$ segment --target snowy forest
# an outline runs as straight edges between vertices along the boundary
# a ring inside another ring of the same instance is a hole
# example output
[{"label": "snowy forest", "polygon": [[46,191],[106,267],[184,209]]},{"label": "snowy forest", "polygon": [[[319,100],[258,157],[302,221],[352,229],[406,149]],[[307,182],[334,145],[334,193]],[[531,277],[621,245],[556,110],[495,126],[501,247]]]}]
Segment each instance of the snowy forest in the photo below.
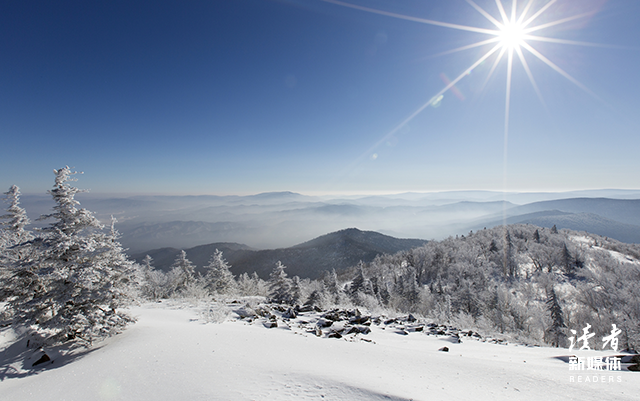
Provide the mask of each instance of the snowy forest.
[{"label": "snowy forest", "polygon": [[168,273],[155,269],[149,255],[140,265],[130,260],[120,243],[115,218],[105,226],[89,211],[80,207],[75,195],[83,191],[72,185],[77,173],[65,167],[55,171],[55,184],[49,192],[56,204],[51,213],[40,217],[47,225],[34,229],[20,203],[20,189],[13,185],[6,193],[7,210],[3,216],[0,240],[0,324],[28,333],[33,347],[71,342],[87,345],[122,331],[135,320],[125,311],[131,304],[168,299],[183,299],[214,303],[256,301],[280,305],[286,310],[309,310],[356,309],[389,316],[411,314],[489,335],[500,336],[524,343],[568,347],[571,330],[579,331],[589,323],[599,338],[608,335],[614,323],[620,330],[620,349],[640,349],[640,247],[588,233],[524,225],[499,226],[427,243],[418,248],[392,255],[380,255],[371,263],[361,263],[338,275],[334,269],[319,280],[288,276],[287,267],[278,261],[267,281],[254,274],[234,277],[221,251],[216,251],[211,257],[204,274],[197,273],[183,250]]}]

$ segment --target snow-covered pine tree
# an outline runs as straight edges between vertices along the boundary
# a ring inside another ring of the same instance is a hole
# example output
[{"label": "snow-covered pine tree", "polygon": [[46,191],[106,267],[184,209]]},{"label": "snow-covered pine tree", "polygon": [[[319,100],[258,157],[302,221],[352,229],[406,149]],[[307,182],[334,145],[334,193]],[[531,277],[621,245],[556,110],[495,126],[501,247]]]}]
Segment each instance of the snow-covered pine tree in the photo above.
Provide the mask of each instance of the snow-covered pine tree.
[{"label": "snow-covered pine tree", "polygon": [[547,293],[547,299],[546,303],[551,319],[551,325],[545,332],[545,341],[555,347],[563,347],[566,337],[564,333],[565,326],[563,314],[556,292],[552,286]]},{"label": "snow-covered pine tree", "polygon": [[1,223],[2,228],[0,231],[0,301],[4,300],[13,293],[10,283],[13,279],[14,270],[16,266],[28,258],[33,257],[33,248],[27,243],[33,239],[33,235],[25,228],[30,222],[25,210],[19,206],[20,202],[20,188],[14,185],[5,193],[6,197],[5,200],[9,205],[7,209],[7,214],[0,216],[0,219],[7,220]]},{"label": "snow-covered pine tree", "polygon": [[568,275],[571,275],[575,273],[575,259],[570,253],[567,247],[566,243],[564,243],[560,256],[560,262],[563,272]]},{"label": "snow-covered pine tree", "polygon": [[154,301],[167,296],[167,275],[163,272],[154,268],[152,264],[154,259],[150,255],[146,255],[141,264],[140,267],[142,274],[143,281],[142,290],[142,296],[146,298]]},{"label": "snow-covered pine tree", "polygon": [[311,307],[319,307],[323,304],[324,298],[324,288],[320,288],[322,289],[317,289],[311,292],[304,304],[304,306]]},{"label": "snow-covered pine tree", "polygon": [[267,283],[258,276],[256,272],[253,272],[251,276],[250,276],[245,272],[238,277],[237,282],[238,289],[241,295],[246,296],[267,296],[268,294]]},{"label": "snow-covered pine tree", "polygon": [[289,278],[284,270],[287,267],[280,262],[279,260],[270,275],[268,285],[269,283],[269,301],[274,303],[287,304],[292,305],[292,288],[291,279]]},{"label": "snow-covered pine tree", "polygon": [[95,276],[101,279],[94,284],[95,292],[101,299],[110,300],[109,311],[113,319],[124,319],[121,323],[125,324],[129,321],[127,316],[118,313],[117,309],[128,305],[138,298],[140,284],[143,280],[141,269],[137,264],[127,258],[125,251],[119,241],[120,234],[115,227],[116,219],[112,217],[109,232],[102,235],[99,247],[94,254],[93,267],[97,274]]},{"label": "snow-covered pine tree", "polygon": [[294,305],[298,304],[301,302],[302,294],[302,284],[299,277],[298,276],[294,276],[291,281],[291,304]]},{"label": "snow-covered pine tree", "polygon": [[15,314],[16,321],[33,327],[44,340],[51,343],[77,340],[90,343],[97,338],[113,334],[123,328],[131,319],[116,309],[128,299],[119,299],[123,294],[123,281],[116,278],[128,273],[129,266],[116,239],[101,232],[103,227],[93,214],[84,208],[78,209],[79,202],[75,198],[76,194],[83,191],[68,184],[76,173],[67,166],[55,171],[55,187],[49,191],[54,201],[53,213],[45,215],[39,219],[55,219],[50,225],[42,229],[40,236],[31,243],[38,248],[37,259],[20,263],[16,276],[20,281],[20,293],[11,300],[10,304]]},{"label": "snow-covered pine tree", "polygon": [[185,290],[195,283],[195,267],[189,259],[188,259],[185,251],[181,250],[171,267],[168,278],[170,290],[170,293],[175,294]]},{"label": "snow-covered pine tree", "polygon": [[[2,223],[2,237],[4,241],[4,245],[10,248],[15,245],[25,243],[33,239],[33,235],[25,227],[31,223],[25,210],[20,205],[20,191],[18,186],[14,185],[5,194],[6,196],[5,201],[9,204],[6,215],[0,216],[0,219],[7,220]],[[20,255],[17,250],[9,253],[18,258]],[[4,253],[3,257],[9,256]]]},{"label": "snow-covered pine tree", "polygon": [[326,272],[324,280],[327,294],[328,294],[330,302],[334,305],[339,305],[343,302],[344,294],[342,287],[338,281],[337,273],[333,268],[331,272]]},{"label": "snow-covered pine tree", "polygon": [[355,304],[359,304],[359,298],[360,294],[372,296],[373,295],[373,291],[371,283],[365,274],[364,269],[364,264],[361,260],[356,268],[356,273],[349,287],[349,295]]},{"label": "snow-covered pine tree", "polygon": [[214,294],[230,294],[237,288],[237,284],[231,271],[229,266],[223,256],[223,252],[216,249],[209,262],[204,268],[206,272],[204,278],[204,282],[205,288]]}]

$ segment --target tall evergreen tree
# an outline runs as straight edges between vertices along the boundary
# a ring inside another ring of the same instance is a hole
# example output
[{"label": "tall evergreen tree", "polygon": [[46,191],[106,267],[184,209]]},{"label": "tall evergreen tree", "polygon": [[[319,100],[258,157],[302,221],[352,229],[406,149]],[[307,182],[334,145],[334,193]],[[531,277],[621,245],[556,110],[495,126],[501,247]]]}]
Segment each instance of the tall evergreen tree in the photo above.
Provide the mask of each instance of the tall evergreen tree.
[{"label": "tall evergreen tree", "polygon": [[185,290],[195,283],[195,267],[192,262],[188,259],[185,251],[181,250],[171,267],[168,279],[171,290],[171,293],[175,294]]},{"label": "tall evergreen tree", "polygon": [[349,287],[349,295],[354,303],[358,303],[359,294],[373,295],[373,291],[371,283],[367,277],[364,271],[364,264],[361,260],[356,268],[356,273]]},{"label": "tall evergreen tree", "polygon": [[[9,204],[6,215],[0,216],[0,219],[7,220],[1,223],[2,227],[2,236],[4,240],[4,244],[9,247],[29,241],[33,239],[33,235],[25,227],[30,224],[30,221],[25,210],[20,205],[20,191],[18,186],[14,185],[8,191],[4,193],[6,196],[5,201]],[[15,255],[19,258],[19,254]]]},{"label": "tall evergreen tree", "polygon": [[344,290],[343,292],[342,287],[338,281],[337,273],[334,268],[332,271],[325,274],[324,280],[327,293],[329,296],[330,300],[334,305],[338,305],[342,303],[344,295]]},{"label": "tall evergreen tree", "polygon": [[22,263],[28,258],[33,257],[33,247],[27,246],[29,241],[33,240],[33,235],[25,228],[30,222],[25,210],[19,206],[20,202],[20,192],[18,187],[14,185],[5,193],[6,197],[5,200],[9,205],[7,209],[7,214],[0,216],[0,219],[7,220],[1,223],[0,238],[0,301],[5,299],[13,293],[12,288],[9,284],[12,279],[16,265]]},{"label": "tall evergreen tree", "polygon": [[540,241],[540,237],[539,230],[537,229],[535,229],[533,236],[534,241],[537,243],[541,242]]},{"label": "tall evergreen tree", "polygon": [[563,346],[566,338],[564,332],[565,326],[563,314],[556,292],[552,286],[547,293],[547,299],[546,303],[548,312],[550,313],[551,321],[551,325],[545,332],[545,341],[555,347]]},{"label": "tall evergreen tree", "polygon": [[504,232],[504,236],[503,259],[503,272],[505,276],[510,277],[517,277],[517,266],[514,260],[514,255],[513,245],[510,232],[505,227]]},{"label": "tall evergreen tree", "polygon": [[298,304],[301,302],[302,294],[302,284],[299,277],[298,276],[294,276],[291,281],[291,304],[294,305]]},{"label": "tall evergreen tree", "polygon": [[163,272],[154,268],[153,265],[153,259],[150,255],[146,255],[142,262],[140,267],[143,279],[142,294],[146,299],[157,300],[168,295],[167,282],[167,275]]},{"label": "tall evergreen tree", "polygon": [[131,265],[126,259],[114,233],[104,234],[100,222],[86,209],[78,209],[79,202],[74,198],[81,190],[68,184],[76,173],[67,166],[55,171],[55,187],[49,191],[54,201],[53,213],[40,217],[55,220],[41,231],[40,236],[33,241],[33,246],[38,248],[37,259],[25,261],[19,265],[14,284],[20,291],[10,302],[17,321],[33,326],[45,339],[51,342],[78,340],[90,343],[95,339],[116,333],[133,320],[117,309],[128,300],[123,296],[130,282],[124,279],[130,272]]},{"label": "tall evergreen tree", "polygon": [[221,251],[216,249],[205,269],[206,272],[204,278],[205,286],[210,292],[220,294],[227,294],[233,291],[236,287],[236,283],[233,275],[230,270],[230,267],[225,260]]},{"label": "tall evergreen tree", "polygon": [[270,275],[268,285],[269,283],[269,296],[270,302],[285,304],[293,304],[292,289],[292,283],[290,278],[288,278],[287,274],[284,270],[286,267],[279,260]]},{"label": "tall evergreen tree", "polygon": [[575,273],[575,260],[570,253],[567,247],[566,242],[563,246],[561,253],[560,258],[561,265],[564,273],[569,275]]}]

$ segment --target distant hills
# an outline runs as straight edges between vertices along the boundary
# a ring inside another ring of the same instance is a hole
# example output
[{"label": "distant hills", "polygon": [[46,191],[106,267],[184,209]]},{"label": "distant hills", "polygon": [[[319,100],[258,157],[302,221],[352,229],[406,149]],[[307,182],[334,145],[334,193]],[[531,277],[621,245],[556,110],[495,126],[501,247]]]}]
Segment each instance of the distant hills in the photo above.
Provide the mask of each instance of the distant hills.
[{"label": "distant hills", "polygon": [[[503,224],[505,218],[508,223],[529,223],[547,227],[568,228],[606,236],[625,242],[640,243],[640,191],[608,189],[559,193],[508,193],[485,191],[457,191],[430,193],[409,193],[368,196],[310,196],[289,192],[273,192],[247,196],[134,196],[118,198],[86,193],[77,194],[82,206],[95,213],[100,220],[107,223],[112,215],[118,219],[117,229],[122,233],[121,242],[133,254],[166,247],[185,249],[212,243],[232,243],[245,244],[254,249],[288,248],[313,238],[349,227],[357,227],[364,231],[372,231],[399,238],[441,239]],[[51,212],[51,197],[44,195],[22,197],[22,202],[34,224],[46,224],[35,220],[42,214]]]},{"label": "distant hills", "polygon": [[[268,250],[254,250],[245,245],[234,243],[214,243],[185,249],[187,256],[197,267],[200,272],[216,249],[222,251],[225,258],[232,267],[232,273],[237,274],[257,272],[259,276],[266,279],[278,261],[287,266],[287,273],[291,276],[314,279],[322,277],[325,271],[333,269],[339,272],[357,264],[361,260],[368,263],[380,254],[391,254],[423,245],[427,241],[416,239],[400,239],[370,231],[362,231],[355,228],[351,228],[327,234],[292,247]],[[180,251],[176,248],[162,248],[133,255],[134,260],[141,261],[148,253],[154,260],[154,267],[167,272]]]},{"label": "distant hills", "polygon": [[[565,228],[578,231],[583,231],[609,237],[626,243],[640,243],[640,200],[630,200],[599,198],[575,198],[550,201],[536,202],[527,205],[511,207],[506,212],[506,224],[531,224],[543,227],[551,227],[555,224],[557,228]],[[492,227],[503,223],[503,218],[495,214],[494,217],[475,225],[476,230],[482,227]]]}]

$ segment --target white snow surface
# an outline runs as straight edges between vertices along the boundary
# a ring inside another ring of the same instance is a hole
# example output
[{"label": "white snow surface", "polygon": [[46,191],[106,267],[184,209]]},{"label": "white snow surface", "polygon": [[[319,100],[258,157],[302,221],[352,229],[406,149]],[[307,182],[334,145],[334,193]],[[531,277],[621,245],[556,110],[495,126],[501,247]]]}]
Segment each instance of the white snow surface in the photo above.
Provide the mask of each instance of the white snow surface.
[{"label": "white snow surface", "polygon": [[[0,401],[59,400],[345,400],[599,400],[604,399],[637,400],[640,393],[640,373],[625,371],[569,371],[569,363],[558,358],[574,354],[566,349],[494,344],[469,338],[460,343],[452,343],[449,337],[428,335],[418,332],[402,335],[383,325],[371,325],[371,333],[346,336],[340,339],[319,337],[293,325],[289,328],[280,321],[277,328],[267,329],[258,319],[252,323],[229,318],[223,323],[204,323],[200,309],[162,303],[141,305],[130,311],[139,320],[121,334],[94,345],[90,350],[79,349],[65,355],[64,351],[48,350],[54,360],[37,369],[27,368],[38,355],[27,361],[14,357],[26,345],[15,340],[6,328],[0,334]],[[592,356],[608,356],[614,351],[589,351]],[[446,345],[450,352],[438,351]]]}]

